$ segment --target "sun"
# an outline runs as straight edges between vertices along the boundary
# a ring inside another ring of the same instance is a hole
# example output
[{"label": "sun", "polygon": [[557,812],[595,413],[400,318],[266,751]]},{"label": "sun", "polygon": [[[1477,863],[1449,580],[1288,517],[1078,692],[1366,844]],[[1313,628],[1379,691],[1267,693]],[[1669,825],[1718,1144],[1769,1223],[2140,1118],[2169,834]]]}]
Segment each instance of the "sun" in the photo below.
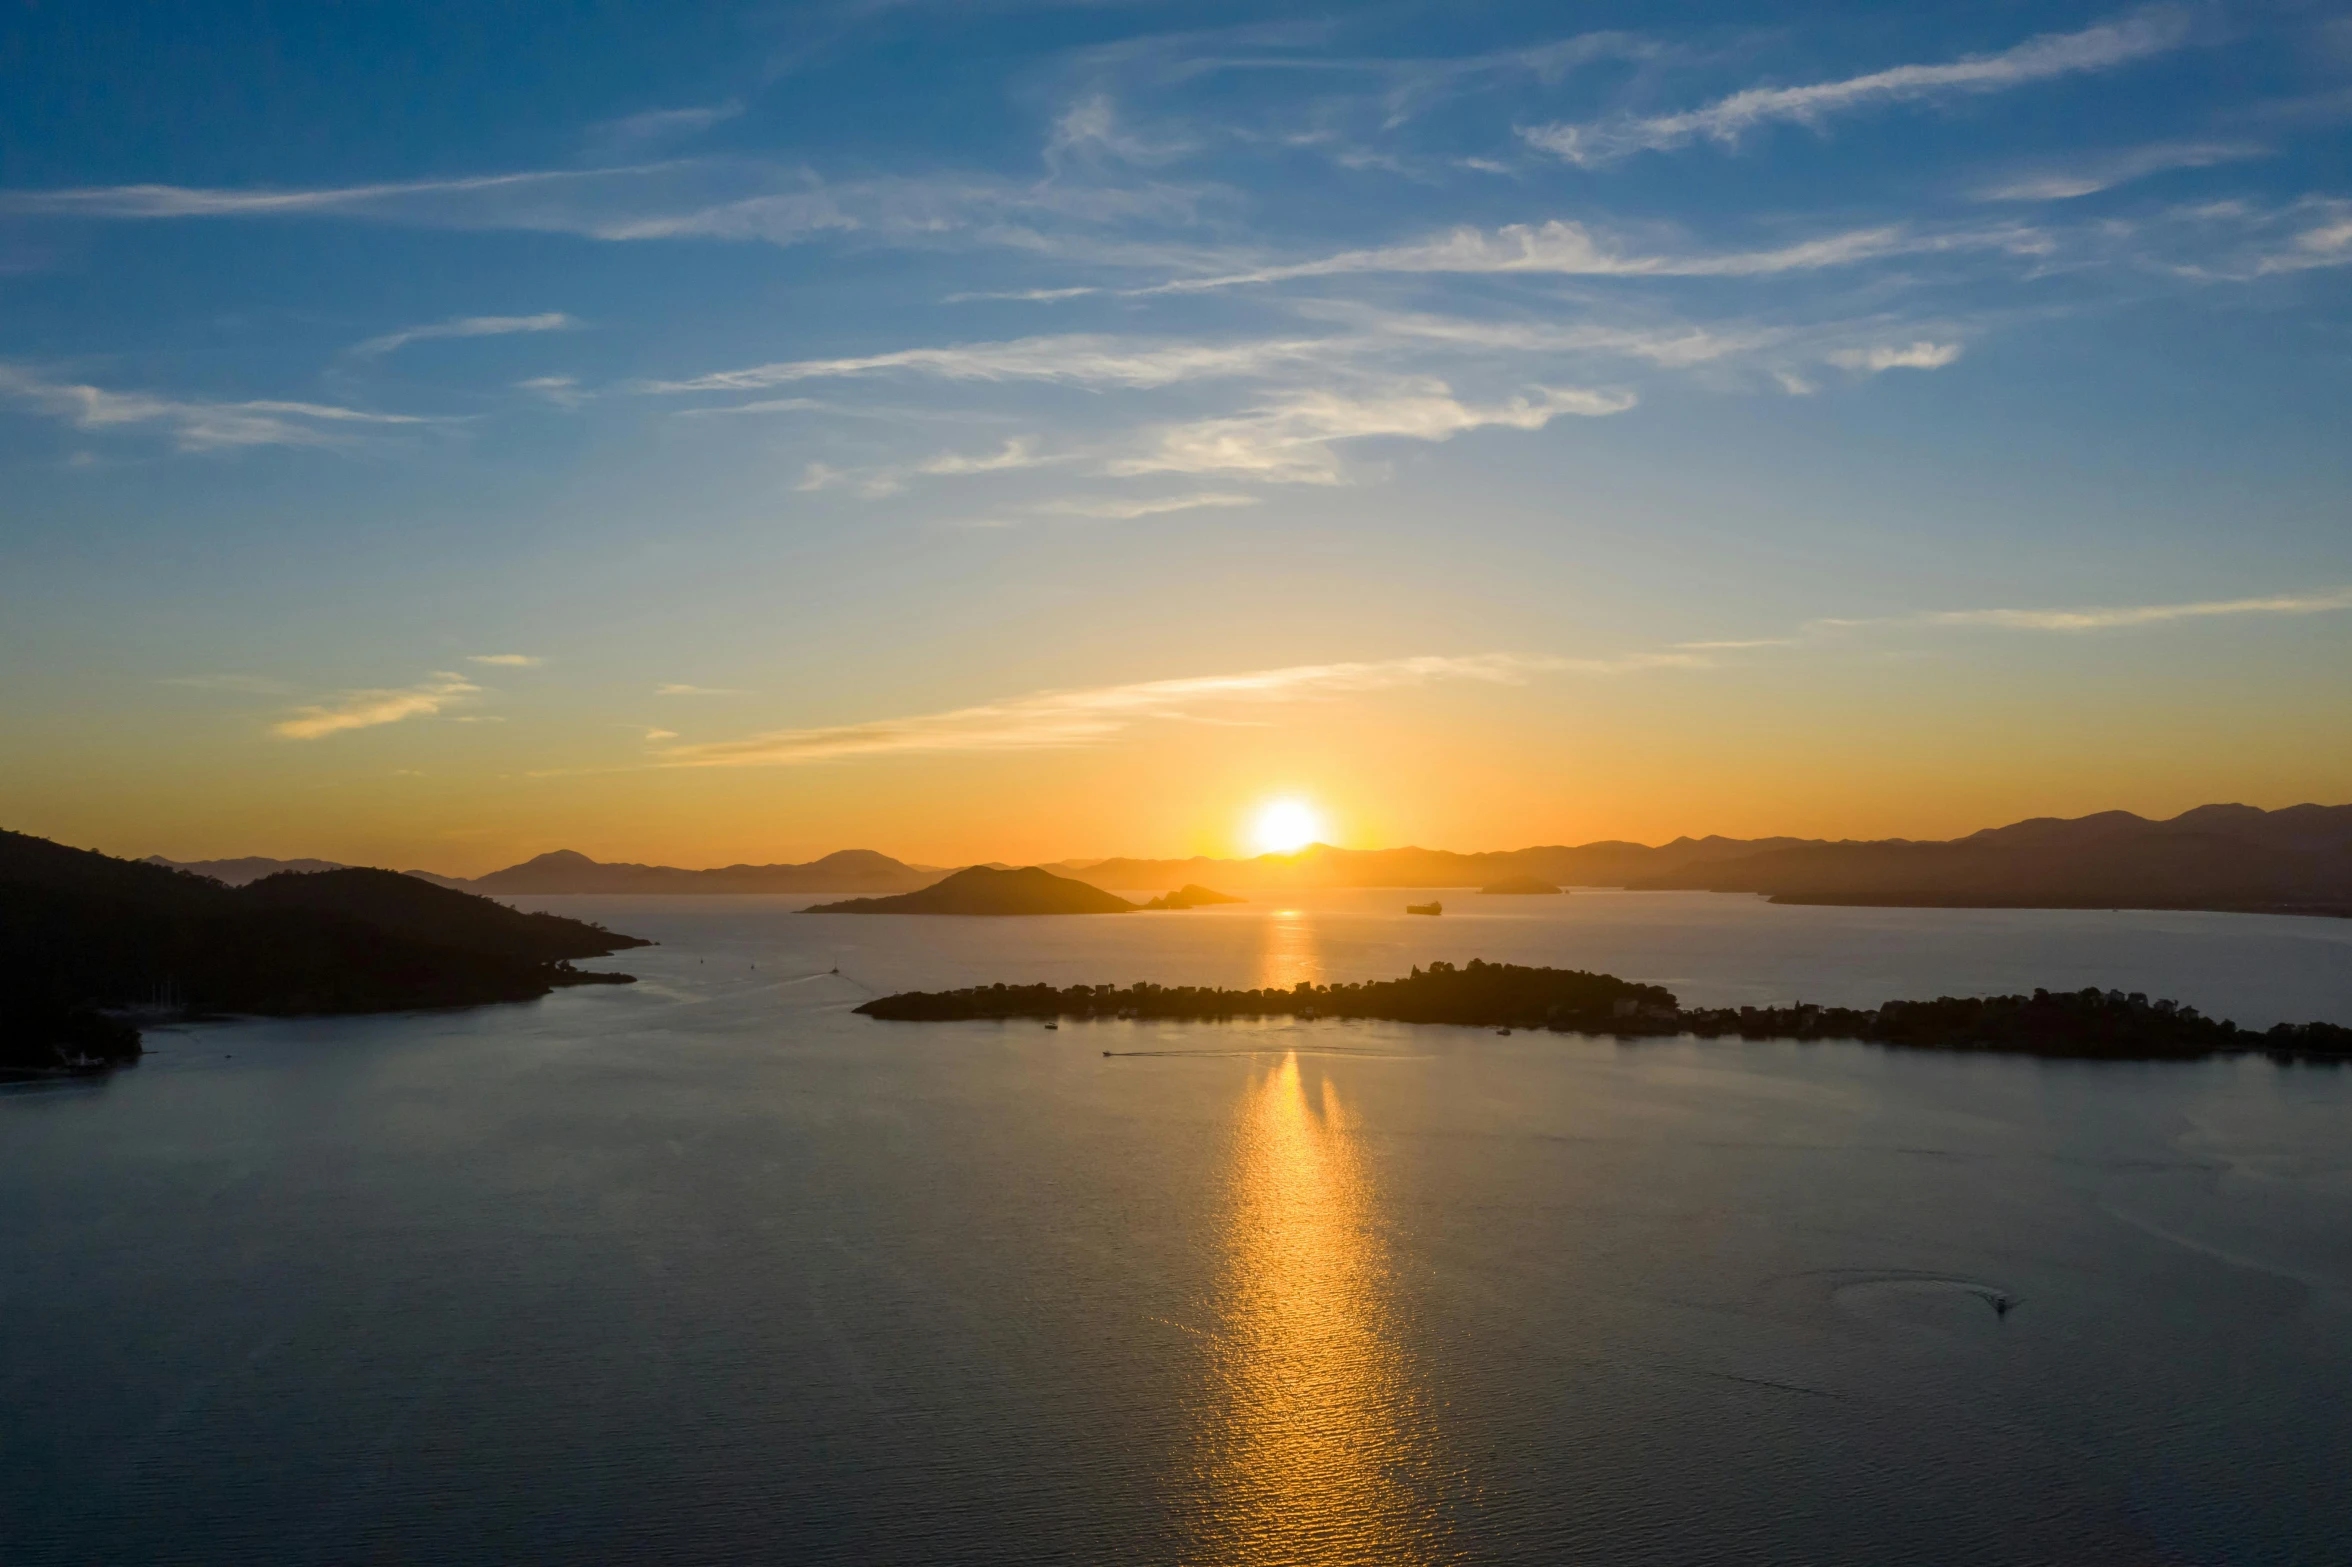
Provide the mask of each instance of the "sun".
[{"label": "sun", "polygon": [[1252,824],[1251,838],[1257,853],[1293,853],[1317,841],[1322,832],[1322,823],[1314,809],[1302,800],[1288,798],[1270,801],[1259,809]]}]

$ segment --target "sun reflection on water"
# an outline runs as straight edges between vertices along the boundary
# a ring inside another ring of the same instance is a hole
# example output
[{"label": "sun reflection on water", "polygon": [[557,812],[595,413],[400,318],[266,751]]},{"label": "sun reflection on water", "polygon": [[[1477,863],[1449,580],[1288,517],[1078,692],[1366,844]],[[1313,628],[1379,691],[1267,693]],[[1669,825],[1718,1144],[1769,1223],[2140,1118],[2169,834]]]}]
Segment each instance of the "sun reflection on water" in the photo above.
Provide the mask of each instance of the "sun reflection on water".
[{"label": "sun reflection on water", "polygon": [[1263,936],[1254,985],[1260,988],[1290,989],[1302,981],[1322,982],[1324,978],[1321,950],[1314,921],[1302,909],[1284,908],[1272,911],[1262,923]]},{"label": "sun reflection on water", "polygon": [[1202,1561],[1233,1563],[1430,1562],[1440,1558],[1442,1534],[1415,1480],[1428,1474],[1411,1368],[1396,1340],[1387,1256],[1353,1123],[1328,1076],[1310,1097],[1295,1053],[1250,1085],[1237,1129],[1219,1331],[1214,1340],[1211,1395],[1199,1453]]}]

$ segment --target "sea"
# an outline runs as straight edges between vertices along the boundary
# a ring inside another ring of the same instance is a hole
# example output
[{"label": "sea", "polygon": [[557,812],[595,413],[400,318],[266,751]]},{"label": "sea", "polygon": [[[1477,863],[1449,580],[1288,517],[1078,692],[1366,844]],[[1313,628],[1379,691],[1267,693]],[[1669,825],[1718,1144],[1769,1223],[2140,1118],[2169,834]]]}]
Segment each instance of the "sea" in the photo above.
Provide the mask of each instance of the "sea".
[{"label": "sea", "polygon": [[1271,984],[1391,977],[1438,958],[1565,964],[1668,985],[1688,1004],[1838,1003],[2093,985],[2172,997],[2245,1024],[2352,1017],[2352,921],[2184,913],[1793,908],[1702,892],[1442,897],[1437,919],[1402,913],[1425,894],[1347,890],[1167,914],[1002,920],[805,915],[805,897],[518,899],[660,942],[595,964],[640,977],[525,1004],[396,1016],[210,1023],[152,1031],[147,1060],[108,1079],[0,1089],[0,1563],[30,1564],[945,1563],[2314,1564],[2352,1557],[2352,1071],[2243,1058],[2188,1064],[2063,1063],[1823,1043],[1643,1040],[1342,1021],[881,1024],[852,1010],[882,992],[1003,981]]}]

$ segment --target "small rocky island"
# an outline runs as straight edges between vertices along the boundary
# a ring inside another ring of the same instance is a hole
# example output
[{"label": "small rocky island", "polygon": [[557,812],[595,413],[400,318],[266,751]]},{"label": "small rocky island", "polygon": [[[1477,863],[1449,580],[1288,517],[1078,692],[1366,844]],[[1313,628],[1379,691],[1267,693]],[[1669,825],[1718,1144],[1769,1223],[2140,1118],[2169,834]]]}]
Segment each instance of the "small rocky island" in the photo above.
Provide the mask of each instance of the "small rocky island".
[{"label": "small rocky island", "polygon": [[274,874],[238,887],[165,866],[125,860],[23,834],[0,831],[0,1074],[101,1071],[141,1055],[138,1019],[233,1014],[366,1013],[537,999],[559,986],[631,982],[628,974],[575,969],[572,962],[651,944],[583,921],[519,910],[392,871],[354,868]]},{"label": "small rocky island", "polygon": [[1858,1040],[1894,1047],[2113,1060],[2186,1060],[2255,1052],[2291,1060],[2352,1061],[2352,1028],[2315,1022],[2255,1032],[2169,1001],[2098,990],[1886,1003],[1871,1010],[1813,1006],[1684,1009],[1670,990],[1601,973],[1472,961],[1462,967],[1439,961],[1396,980],[1276,989],[1231,990],[1199,987],[1003,985],[882,997],[855,1010],[876,1019],[904,1021],[1095,1018],[1210,1021],[1243,1017],[1360,1019],[1567,1032],[1634,1038],[1689,1035],[1751,1039]]},{"label": "small rocky island", "polygon": [[1148,910],[1185,910],[1201,906],[1246,903],[1247,899],[1223,893],[1197,884],[1187,884],[1174,891],[1154,897],[1141,906]]},{"label": "small rocky island", "polygon": [[812,906],[803,912],[811,914],[898,914],[988,916],[1030,916],[1135,912],[1139,906],[1089,884],[1053,874],[1037,867],[1001,870],[975,865],[919,890],[901,895],[852,899]]}]

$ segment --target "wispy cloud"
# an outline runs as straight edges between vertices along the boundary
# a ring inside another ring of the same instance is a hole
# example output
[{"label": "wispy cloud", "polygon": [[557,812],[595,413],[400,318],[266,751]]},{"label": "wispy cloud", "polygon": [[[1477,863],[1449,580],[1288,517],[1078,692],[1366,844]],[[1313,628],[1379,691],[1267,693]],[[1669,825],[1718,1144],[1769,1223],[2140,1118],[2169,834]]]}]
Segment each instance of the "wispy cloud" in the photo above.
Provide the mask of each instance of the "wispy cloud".
[{"label": "wispy cloud", "polygon": [[2162,172],[2209,167],[2269,156],[2272,149],[2261,143],[2245,141],[2192,141],[2162,143],[2094,155],[2016,172],[1974,191],[1975,199],[1987,201],[2046,202],[2079,198]]},{"label": "wispy cloud", "polygon": [[1747,132],[1778,121],[1818,128],[1833,116],[1892,103],[2001,92],[2070,75],[2110,69],[2176,48],[2187,40],[2191,22],[2185,9],[2160,6],[2073,33],[2042,35],[2007,50],[1938,64],[1903,65],[1850,78],[1795,87],[1753,87],[1692,111],[1653,117],[1626,117],[1598,122],[1527,127],[1520,133],[1530,144],[1582,166],[1599,166],[1639,152],[1672,150],[1703,139],[1734,147]]},{"label": "wispy cloud", "polygon": [[333,446],[349,441],[355,426],[415,426],[438,422],[422,417],[364,411],[341,406],[278,400],[219,402],[174,398],[139,392],[114,392],[90,384],[54,381],[18,367],[0,364],[0,396],[86,431],[153,425],[169,431],[178,450],[196,452],[259,446]]},{"label": "wispy cloud", "polygon": [[2297,233],[2285,247],[2262,257],[2255,267],[2260,274],[2275,274],[2352,264],[2352,201],[2318,203],[2316,209],[2324,214],[2323,220]]},{"label": "wispy cloud", "polygon": [[1075,496],[1044,502],[1028,509],[1033,515],[1100,520],[1130,520],[1197,509],[1251,507],[1262,503],[1262,497],[1237,492],[1199,492],[1155,497]]},{"label": "wispy cloud", "polygon": [[353,690],[327,701],[298,708],[292,715],[271,726],[273,733],[286,739],[313,740],[343,732],[432,716],[482,690],[456,673],[440,672],[424,683],[409,688]]},{"label": "wispy cloud", "polygon": [[831,236],[922,248],[982,246],[1113,259],[1119,254],[1086,236],[1128,223],[1165,228],[1190,225],[1211,193],[1161,182],[947,175],[828,182],[802,165],[759,160],[703,158],[414,181],[296,189],[201,188],[154,184],[0,192],[0,214],[127,221],[331,218],[435,228],[566,233],[602,241],[733,240],[792,246]]},{"label": "wispy cloud", "polygon": [[1497,404],[1464,404],[1441,380],[1399,380],[1383,391],[1363,396],[1323,390],[1303,391],[1241,414],[1161,427],[1144,453],[1110,462],[1106,470],[1114,474],[1243,474],[1267,482],[1338,483],[1342,475],[1335,443],[1370,437],[1394,437],[1436,442],[1479,428],[1540,429],[1561,415],[1607,416],[1635,406],[1633,394],[1577,388],[1542,388]]},{"label": "wispy cloud", "polygon": [[1146,720],[1211,720],[1234,711],[1455,680],[1516,684],[1537,673],[1565,668],[1562,660],[1504,654],[1459,657],[1427,656],[1377,662],[1333,663],[1070,690],[1051,690],[967,708],[857,724],[773,731],[737,740],[680,746],[657,753],[663,765],[685,767],[798,765],[869,755],[990,752],[1082,747],[1102,744]]},{"label": "wispy cloud", "polygon": [[1962,346],[1955,343],[1940,344],[1922,340],[1903,346],[1881,346],[1833,351],[1824,356],[1828,362],[1846,369],[1872,374],[1900,368],[1930,370],[1948,366],[1962,356]]},{"label": "wispy cloud", "polygon": [[2139,228],[2147,249],[2136,259],[2181,277],[2208,282],[2248,282],[2352,264],[2352,200],[2320,195],[2281,203],[2226,199],[2172,208]]},{"label": "wispy cloud", "polygon": [[645,382],[639,390],[656,394],[753,391],[799,381],[909,372],[948,380],[987,382],[1036,381],[1082,386],[1149,388],[1212,377],[1242,377],[1261,374],[1275,366],[1311,358],[1324,349],[1321,340],[1252,340],[1225,343],[1171,339],[1144,339],[1097,334],[1058,334],[1005,341],[907,349],[858,357],[778,362],[680,380]]},{"label": "wispy cloud", "polygon": [[568,375],[552,375],[526,379],[515,383],[516,389],[529,392],[561,408],[574,409],[582,406],[591,399],[592,394],[581,388],[576,378]]},{"label": "wispy cloud", "polygon": [[834,490],[845,490],[868,499],[879,498],[899,493],[906,487],[902,470],[887,467],[856,469],[837,468],[822,462],[811,462],[805,467],[802,477],[793,487],[799,493],[816,493]]},{"label": "wispy cloud", "polygon": [[1416,347],[1477,353],[1589,354],[1638,360],[1666,369],[1681,369],[1773,346],[1793,335],[1787,327],[1746,324],[1707,325],[1679,322],[1618,325],[1589,318],[1565,322],[1541,315],[1485,319],[1378,308],[1349,301],[1306,301],[1297,307],[1302,315],[1344,323],[1354,330],[1349,340],[1333,340],[1332,349],[1362,352]]},{"label": "wispy cloud", "polygon": [[503,175],[302,189],[220,189],[155,184],[0,192],[0,212],[125,220],[268,216],[319,213],[371,213],[386,207],[427,198],[503,193],[596,180],[618,171],[529,171]]},{"label": "wispy cloud", "polygon": [[573,330],[582,325],[577,319],[560,311],[524,316],[472,316],[406,328],[369,339],[354,345],[350,352],[363,358],[386,355],[414,342],[439,339],[454,339]]},{"label": "wispy cloud", "polygon": [[659,696],[686,697],[718,697],[747,695],[747,691],[731,688],[713,688],[681,683],[664,683],[656,686],[653,693]]},{"label": "wispy cloud", "polygon": [[696,136],[743,114],[743,104],[730,100],[716,104],[647,111],[602,122],[589,130],[586,144],[604,156],[623,158],[645,155],[650,150]]},{"label": "wispy cloud", "polygon": [[1985,609],[1933,612],[1916,617],[1921,624],[1945,626],[2072,632],[2099,631],[2219,617],[2254,615],[2306,615],[2352,609],[2352,588],[2316,593],[2134,606],[2099,606],[2053,609]]},{"label": "wispy cloud", "polygon": [[468,655],[468,661],[487,666],[529,668],[542,667],[548,661],[542,656],[514,653],[502,653],[483,655]]},{"label": "wispy cloud", "polygon": [[917,463],[916,472],[936,476],[966,475],[1026,469],[1049,465],[1065,459],[1039,453],[1034,438],[1024,437],[1009,440],[998,451],[977,456],[958,453],[942,453]]},{"label": "wispy cloud", "polygon": [[1075,164],[1097,163],[1108,160],[1145,167],[1171,162],[1197,149],[1198,142],[1181,134],[1154,136],[1138,132],[1122,124],[1116,106],[1107,94],[1096,92],[1074,102],[1056,122],[1043,154],[1048,167],[1058,171]]},{"label": "wispy cloud", "polygon": [[1378,83],[1374,96],[1383,128],[1391,130],[1441,103],[1512,78],[1530,79],[1546,86],[1557,85],[1576,69],[1605,60],[1648,61],[1668,53],[1667,47],[1655,39],[1620,31],[1600,31],[1523,47],[1452,57],[1377,57],[1259,52],[1207,56],[1187,61],[1176,74],[1190,77],[1218,73],[1314,73],[1328,77],[1362,77]]},{"label": "wispy cloud", "polygon": [[1805,623],[1805,632],[1841,631],[1908,626],[2084,633],[2229,617],[2273,615],[2302,616],[2352,609],[2352,587],[2319,591],[2229,599],[2134,605],[2110,605],[2051,608],[1987,608],[1921,612],[1905,615],[1858,618],[1822,618]]},{"label": "wispy cloud", "polygon": [[1510,224],[1491,231],[1465,226],[1429,239],[1216,275],[1179,279],[1126,292],[1138,295],[1186,293],[1348,274],[1515,275],[1611,278],[1662,277],[1758,277],[1815,271],[1900,256],[1967,250],[2003,250],[2032,253],[2048,248],[2045,236],[2018,225],[1930,232],[1897,223],[1844,231],[1763,250],[1676,253],[1633,250],[1596,234],[1584,223],[1556,219],[1537,224]]}]

